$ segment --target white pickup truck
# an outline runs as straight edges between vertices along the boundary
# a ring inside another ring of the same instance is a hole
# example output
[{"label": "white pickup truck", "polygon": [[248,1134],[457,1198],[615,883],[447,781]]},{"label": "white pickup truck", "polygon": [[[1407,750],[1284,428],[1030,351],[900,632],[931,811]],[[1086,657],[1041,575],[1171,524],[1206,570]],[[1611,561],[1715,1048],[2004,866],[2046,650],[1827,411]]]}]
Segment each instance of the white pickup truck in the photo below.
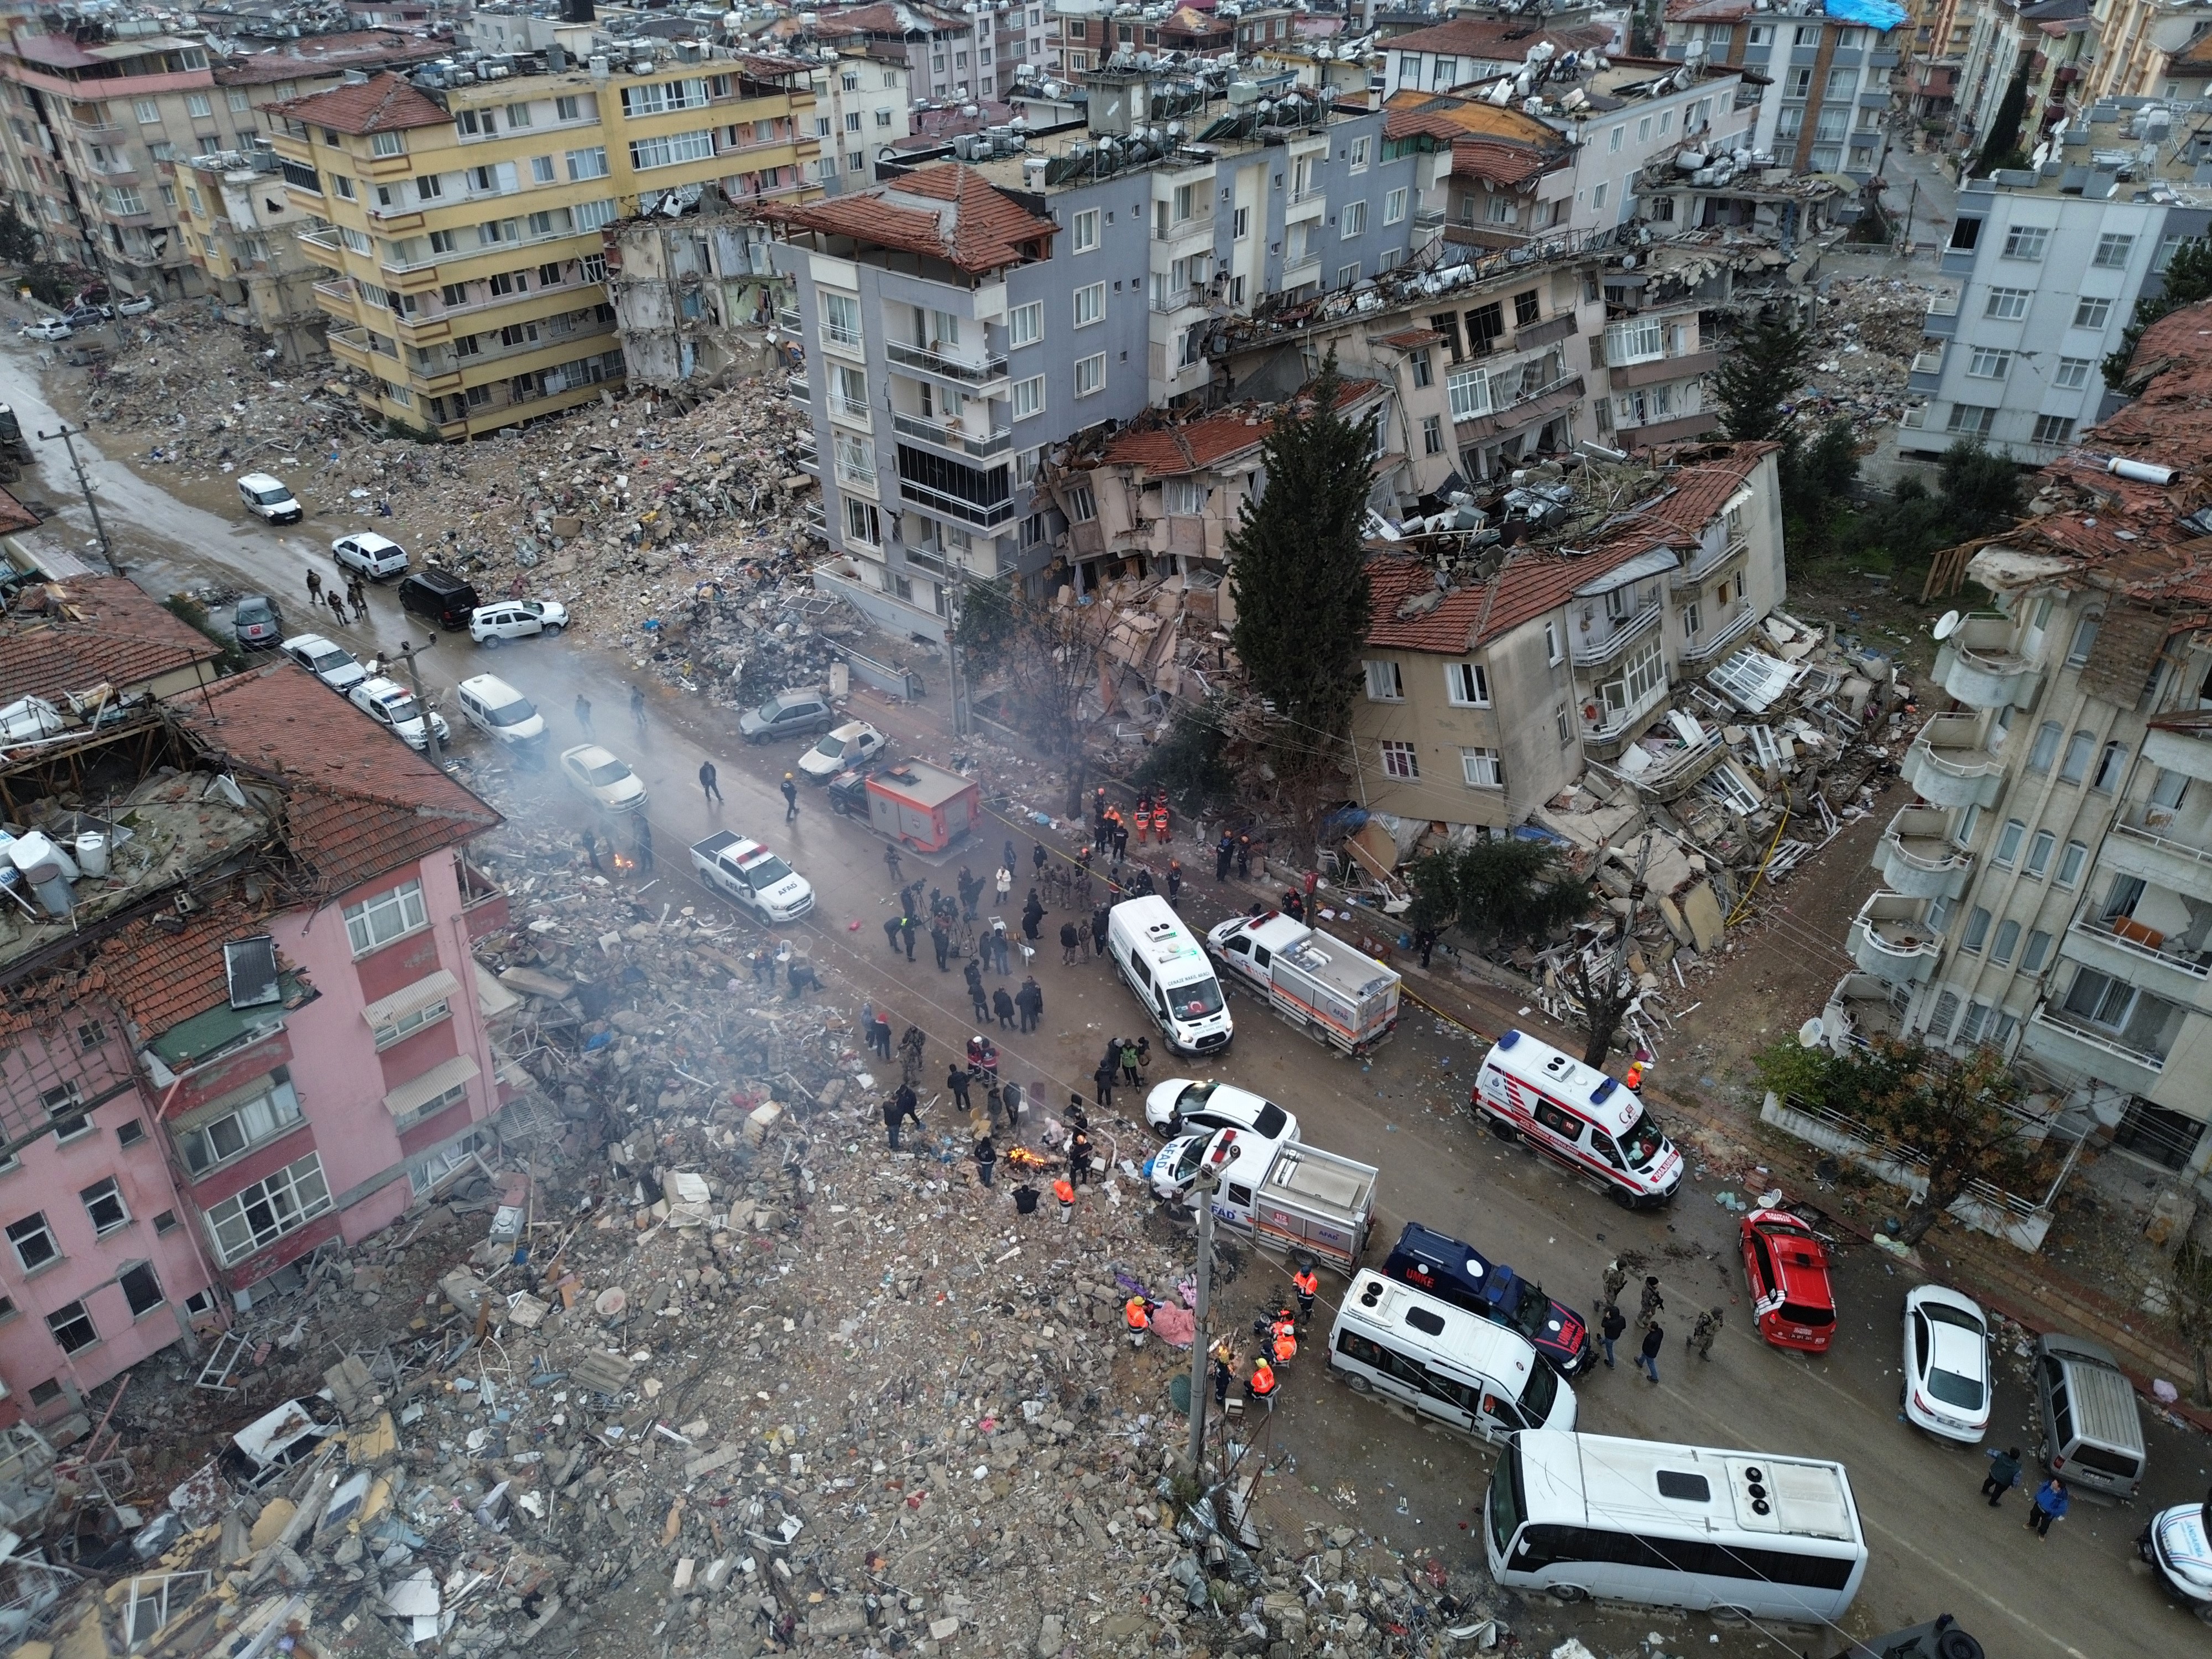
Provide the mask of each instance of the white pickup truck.
[{"label": "white pickup truck", "polygon": [[1306,1253],[1348,1273],[1357,1266],[1372,1224],[1378,1170],[1291,1139],[1269,1139],[1233,1128],[1199,1132],[1171,1139],[1146,1162],[1143,1171],[1157,1198],[1198,1206],[1194,1188],[1203,1169],[1218,1170],[1220,1178],[1211,1201],[1217,1221],[1249,1232],[1262,1248]]},{"label": "white pickup truck", "polygon": [[767,921],[776,922],[793,921],[812,910],[816,897],[810,884],[763,843],[723,830],[690,847],[691,861],[704,881]]}]

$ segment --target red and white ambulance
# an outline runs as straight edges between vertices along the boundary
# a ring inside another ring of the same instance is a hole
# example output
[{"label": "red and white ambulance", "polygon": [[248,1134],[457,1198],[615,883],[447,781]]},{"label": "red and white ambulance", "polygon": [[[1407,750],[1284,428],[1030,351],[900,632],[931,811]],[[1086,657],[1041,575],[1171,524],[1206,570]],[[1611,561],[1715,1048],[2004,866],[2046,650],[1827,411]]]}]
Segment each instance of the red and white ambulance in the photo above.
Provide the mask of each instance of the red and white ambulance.
[{"label": "red and white ambulance", "polygon": [[1632,1208],[1656,1207],[1670,1200],[1684,1177],[1684,1161],[1628,1085],[1516,1030],[1505,1032],[1486,1056],[1471,1093],[1470,1106],[1500,1134],[1523,1138],[1532,1148],[1597,1182],[1618,1202]]}]

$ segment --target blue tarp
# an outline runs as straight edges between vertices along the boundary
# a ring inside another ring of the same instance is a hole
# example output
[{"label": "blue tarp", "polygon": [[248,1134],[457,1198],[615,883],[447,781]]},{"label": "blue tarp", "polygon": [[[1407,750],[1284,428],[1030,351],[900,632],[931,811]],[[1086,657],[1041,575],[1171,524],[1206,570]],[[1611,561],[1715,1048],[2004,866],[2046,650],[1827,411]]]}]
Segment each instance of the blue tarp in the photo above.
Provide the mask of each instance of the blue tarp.
[{"label": "blue tarp", "polygon": [[1842,22],[1870,27],[1881,33],[1901,27],[1907,20],[1906,9],[1890,0],[1824,0],[1824,12],[1828,17]]}]

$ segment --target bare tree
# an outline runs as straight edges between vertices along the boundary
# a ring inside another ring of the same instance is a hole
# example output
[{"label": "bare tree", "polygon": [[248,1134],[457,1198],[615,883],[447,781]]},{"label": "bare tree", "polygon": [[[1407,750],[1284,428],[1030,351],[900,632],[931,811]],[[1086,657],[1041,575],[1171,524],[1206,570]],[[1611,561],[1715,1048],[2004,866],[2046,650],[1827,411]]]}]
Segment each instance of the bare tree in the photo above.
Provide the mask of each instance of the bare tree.
[{"label": "bare tree", "polygon": [[1085,700],[1101,683],[1094,618],[1101,606],[1085,611],[1033,597],[1012,582],[968,585],[957,626],[971,670],[980,679],[996,679],[1003,690],[1006,716],[1060,772],[1065,786],[1063,816],[1081,817],[1086,775]]},{"label": "bare tree", "polygon": [[1603,1067],[1620,1028],[1635,998],[1635,980],[1609,951],[1595,966],[1592,964],[1595,951],[1585,951],[1568,962],[1559,971],[1559,981],[1582,1006],[1586,1042],[1583,1056],[1584,1065]]},{"label": "bare tree", "polygon": [[2185,1346],[2194,1363],[2196,1380],[2193,1399],[2199,1406],[2212,1406],[2212,1376],[2208,1376],[2208,1353],[2212,1353],[2212,1251],[2185,1239],[2160,1275],[2160,1287],[2166,1297],[2167,1320]]}]

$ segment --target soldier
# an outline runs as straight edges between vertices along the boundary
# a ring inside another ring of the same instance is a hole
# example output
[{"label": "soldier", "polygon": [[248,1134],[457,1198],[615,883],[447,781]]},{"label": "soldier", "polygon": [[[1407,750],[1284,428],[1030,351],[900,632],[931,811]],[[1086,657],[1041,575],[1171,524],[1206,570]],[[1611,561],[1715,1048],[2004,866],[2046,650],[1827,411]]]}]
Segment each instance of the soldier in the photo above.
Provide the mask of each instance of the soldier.
[{"label": "soldier", "polygon": [[1646,1276],[1641,1297],[1639,1310],[1636,1323],[1639,1330],[1655,1327],[1657,1314],[1664,1309],[1663,1298],[1661,1293],[1657,1276]]},{"label": "soldier", "polygon": [[1616,1259],[1607,1264],[1603,1274],[1601,1296],[1600,1301],[1600,1307],[1617,1303],[1628,1279],[1627,1270]]},{"label": "soldier", "polygon": [[1724,1322],[1723,1310],[1717,1306],[1697,1315],[1692,1332],[1686,1340],[1686,1346],[1700,1358],[1709,1361],[1712,1345]]}]

